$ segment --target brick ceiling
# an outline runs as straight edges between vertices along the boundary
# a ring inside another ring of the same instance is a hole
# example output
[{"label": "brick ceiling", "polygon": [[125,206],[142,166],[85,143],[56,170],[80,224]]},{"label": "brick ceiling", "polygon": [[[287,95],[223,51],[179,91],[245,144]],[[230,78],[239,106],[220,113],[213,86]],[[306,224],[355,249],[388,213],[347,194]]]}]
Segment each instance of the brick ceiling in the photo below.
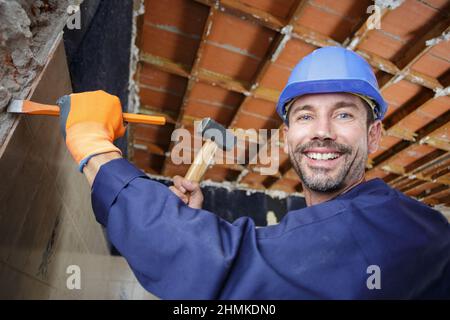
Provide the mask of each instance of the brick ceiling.
[{"label": "brick ceiling", "polygon": [[[398,189],[431,205],[450,206],[450,100],[448,87],[450,83],[450,42],[443,37],[450,31],[450,0],[406,0],[396,8],[383,8],[381,12],[380,29],[368,30],[366,21],[370,15],[365,11],[374,2],[363,0],[224,0],[219,1],[197,0],[145,0],[145,14],[139,17],[137,44],[141,52],[135,78],[138,85],[140,102],[138,113],[164,115],[169,123],[165,127],[132,125],[130,137],[130,158],[142,169],[151,174],[167,176],[184,175],[189,166],[172,164],[170,153],[172,149],[171,135],[174,128],[183,128],[193,131],[193,122],[209,116],[226,127],[248,129],[277,129],[283,124],[275,112],[275,103],[292,69],[300,59],[318,47],[336,45],[348,47],[366,58],[372,66],[389,107],[384,123],[384,132],[379,151],[371,155],[367,167],[367,178],[379,177]],[[301,184],[282,149],[281,136],[279,146],[279,171],[272,175],[261,175],[259,164],[216,164],[207,171],[205,178],[220,182],[227,181],[251,188],[301,192]]]}]

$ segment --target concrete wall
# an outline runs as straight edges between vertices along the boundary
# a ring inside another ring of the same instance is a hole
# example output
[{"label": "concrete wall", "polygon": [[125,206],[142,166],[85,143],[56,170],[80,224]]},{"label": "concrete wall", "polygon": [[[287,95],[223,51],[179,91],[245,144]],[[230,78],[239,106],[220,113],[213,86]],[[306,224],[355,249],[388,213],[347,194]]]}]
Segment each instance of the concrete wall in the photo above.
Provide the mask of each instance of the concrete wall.
[{"label": "concrete wall", "polygon": [[[92,212],[90,198],[90,189],[85,179],[70,156],[61,137],[57,118],[42,116],[23,116],[16,122],[14,131],[9,137],[0,160],[0,276],[0,299],[89,299],[93,298],[106,299],[155,299],[138,284],[124,259],[111,256],[101,227],[95,220]],[[71,88],[65,56],[64,47],[60,44],[33,94],[33,100],[45,103],[54,103],[59,96],[71,92]],[[69,276],[66,272],[69,265],[76,265],[80,267],[81,275],[81,289],[68,290],[66,283]]]}]

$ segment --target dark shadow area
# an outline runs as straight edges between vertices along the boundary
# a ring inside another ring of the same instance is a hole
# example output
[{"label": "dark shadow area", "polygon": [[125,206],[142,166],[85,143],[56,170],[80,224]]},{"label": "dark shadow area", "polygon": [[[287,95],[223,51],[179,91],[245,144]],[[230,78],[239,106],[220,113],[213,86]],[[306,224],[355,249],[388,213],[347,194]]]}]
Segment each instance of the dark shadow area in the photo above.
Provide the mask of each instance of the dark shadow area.
[{"label": "dark shadow area", "polygon": [[[80,7],[81,29],[65,30],[64,40],[71,78],[72,86],[74,93],[87,91],[102,90],[119,97],[124,111],[128,110],[128,89],[132,15],[133,9],[133,1],[113,0],[95,0],[93,1],[84,1]],[[126,156],[127,142],[126,136],[117,140],[116,144]]]}]

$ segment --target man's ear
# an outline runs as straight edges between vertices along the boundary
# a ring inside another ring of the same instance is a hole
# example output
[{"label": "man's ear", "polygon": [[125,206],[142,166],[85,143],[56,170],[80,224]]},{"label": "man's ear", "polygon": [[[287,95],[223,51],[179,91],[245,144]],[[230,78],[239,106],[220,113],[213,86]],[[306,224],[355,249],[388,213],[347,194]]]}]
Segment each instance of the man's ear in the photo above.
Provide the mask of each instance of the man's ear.
[{"label": "man's ear", "polygon": [[370,126],[368,132],[368,153],[370,154],[375,153],[378,149],[381,138],[382,130],[382,124],[380,120],[375,120]]},{"label": "man's ear", "polygon": [[283,136],[284,142],[283,149],[286,154],[289,154],[288,149],[287,137],[289,128],[287,124],[285,123],[284,122],[283,129]]}]

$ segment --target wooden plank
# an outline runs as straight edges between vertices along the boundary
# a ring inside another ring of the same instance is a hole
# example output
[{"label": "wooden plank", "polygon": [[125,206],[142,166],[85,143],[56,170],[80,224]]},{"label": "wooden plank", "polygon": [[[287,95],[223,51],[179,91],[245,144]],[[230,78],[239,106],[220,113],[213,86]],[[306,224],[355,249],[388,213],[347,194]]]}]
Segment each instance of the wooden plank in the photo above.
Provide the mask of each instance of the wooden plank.
[{"label": "wooden plank", "polygon": [[189,66],[178,63],[166,58],[153,55],[149,53],[142,52],[140,55],[140,60],[145,63],[147,63],[161,70],[166,72],[184,77],[189,77]]},{"label": "wooden plank", "polygon": [[188,66],[178,63],[166,58],[152,55],[148,53],[141,53],[141,62],[147,63],[160,70],[196,81],[201,81],[209,84],[213,86],[218,86],[224,89],[244,94],[248,93],[249,84],[245,82],[232,79],[231,77],[209,70],[202,68],[198,68],[196,76],[191,76]]}]

